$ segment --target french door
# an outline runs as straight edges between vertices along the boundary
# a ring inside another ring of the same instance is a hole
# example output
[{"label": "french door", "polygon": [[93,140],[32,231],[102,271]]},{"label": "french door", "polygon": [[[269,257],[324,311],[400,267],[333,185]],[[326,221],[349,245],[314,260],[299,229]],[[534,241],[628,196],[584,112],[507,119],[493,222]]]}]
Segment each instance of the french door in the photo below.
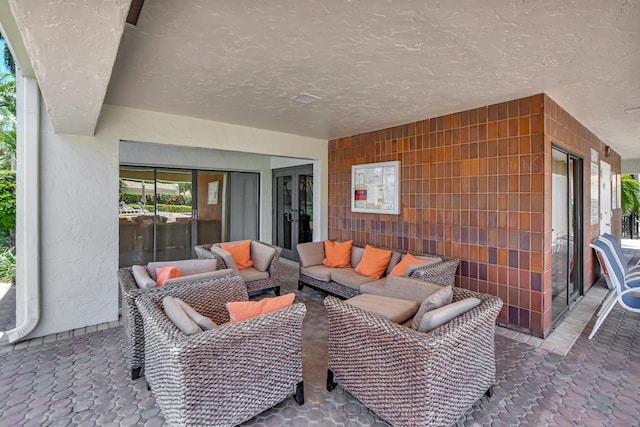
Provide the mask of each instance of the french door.
[{"label": "french door", "polygon": [[582,195],[582,159],[557,147],[552,148],[552,260],[552,318],[555,323],[568,310],[582,292],[582,263],[583,210]]},{"label": "french door", "polygon": [[297,244],[312,241],[313,237],[313,165],[306,165],[297,167],[278,169],[273,170],[273,243],[283,248],[282,257],[298,261]]}]

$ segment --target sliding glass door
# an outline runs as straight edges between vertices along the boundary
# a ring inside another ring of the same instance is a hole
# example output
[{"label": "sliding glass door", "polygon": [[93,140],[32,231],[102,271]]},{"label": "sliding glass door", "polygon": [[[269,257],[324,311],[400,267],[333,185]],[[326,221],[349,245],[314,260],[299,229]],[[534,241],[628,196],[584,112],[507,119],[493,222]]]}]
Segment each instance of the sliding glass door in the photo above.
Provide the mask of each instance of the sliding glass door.
[{"label": "sliding glass door", "polygon": [[[216,243],[229,240],[229,224],[236,224],[234,236],[239,239],[257,239],[259,194],[258,187],[258,173],[241,173],[241,177],[248,176],[253,179],[233,179],[235,172],[225,172],[122,166],[120,170],[119,213],[120,266],[143,265],[151,261],[168,261],[195,257],[193,247],[197,244]],[[237,219],[230,220],[230,206],[248,206],[252,207],[236,214]],[[241,183],[242,191],[233,192],[226,190],[237,181]]]},{"label": "sliding glass door", "polygon": [[554,146],[552,153],[552,280],[552,317],[554,321],[558,320],[576,300],[582,291],[582,159],[581,159]]}]

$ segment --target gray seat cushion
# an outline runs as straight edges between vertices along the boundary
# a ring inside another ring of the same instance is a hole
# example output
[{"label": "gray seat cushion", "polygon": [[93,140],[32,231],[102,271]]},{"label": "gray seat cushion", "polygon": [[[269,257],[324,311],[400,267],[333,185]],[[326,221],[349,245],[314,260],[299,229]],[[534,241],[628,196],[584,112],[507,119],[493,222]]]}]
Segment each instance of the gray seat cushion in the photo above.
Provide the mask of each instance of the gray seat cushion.
[{"label": "gray seat cushion", "polygon": [[314,266],[302,267],[300,268],[300,272],[305,275],[309,276],[317,280],[328,282],[331,280],[331,273],[333,268],[322,265],[312,265]]},{"label": "gray seat cushion", "polygon": [[361,285],[360,292],[364,294],[370,294],[374,295],[385,296],[386,278],[383,277],[382,279],[376,280],[372,282],[368,282]]},{"label": "gray seat cushion", "polygon": [[383,295],[397,298],[413,300],[420,303],[430,296],[443,288],[443,286],[433,283],[411,278],[398,276],[387,276],[385,279],[385,290]]},{"label": "gray seat cushion", "polygon": [[414,301],[369,294],[361,294],[349,299],[345,300],[346,303],[387,319],[396,323],[402,323],[411,318],[419,310],[419,304]]},{"label": "gray seat cushion", "polygon": [[252,282],[252,281],[268,279],[270,277],[268,272],[264,271],[260,271],[253,267],[249,267],[239,271],[239,274],[245,282]]},{"label": "gray seat cushion", "polygon": [[355,272],[353,268],[333,268],[331,272],[331,280],[342,285],[353,288],[359,290],[361,285],[365,283],[372,282],[378,279],[361,275]]}]

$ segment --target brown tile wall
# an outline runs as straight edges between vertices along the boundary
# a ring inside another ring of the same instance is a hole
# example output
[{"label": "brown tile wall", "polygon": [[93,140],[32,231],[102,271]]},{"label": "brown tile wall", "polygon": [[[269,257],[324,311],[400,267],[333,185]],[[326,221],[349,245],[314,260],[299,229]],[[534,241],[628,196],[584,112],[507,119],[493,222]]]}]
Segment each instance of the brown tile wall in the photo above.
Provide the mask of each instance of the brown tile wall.
[{"label": "brown tile wall", "polygon": [[[545,316],[551,305],[546,299],[550,283],[546,256],[551,253],[545,244],[545,206],[545,167],[550,167],[546,154],[550,154],[550,143],[546,140],[543,126],[550,115],[545,113],[546,97],[541,94],[529,97],[331,141],[329,147],[329,237],[333,239],[349,239],[374,245],[452,256],[462,260],[455,283],[459,286],[500,296],[505,304],[499,316],[499,323],[543,337],[551,327]],[[351,166],[356,164],[401,160],[401,215],[351,213],[350,208]],[[566,117],[561,116],[557,123],[564,123]]]}]

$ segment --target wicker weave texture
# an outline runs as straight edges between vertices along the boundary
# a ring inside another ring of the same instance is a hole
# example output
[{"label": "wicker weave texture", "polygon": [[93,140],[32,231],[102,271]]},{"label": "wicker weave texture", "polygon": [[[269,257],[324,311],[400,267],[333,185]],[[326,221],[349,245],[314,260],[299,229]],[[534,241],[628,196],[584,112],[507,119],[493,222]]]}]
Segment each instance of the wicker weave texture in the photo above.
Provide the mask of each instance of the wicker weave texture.
[{"label": "wicker weave texture", "polygon": [[229,320],[225,304],[229,301],[244,301],[248,300],[245,283],[239,276],[227,276],[190,281],[151,289],[142,289],[138,288],[133,277],[131,267],[119,269],[118,274],[120,289],[123,339],[125,344],[125,356],[127,367],[133,369],[142,367],[144,362],[144,335],[142,319],[135,301],[140,295],[156,295],[161,298],[167,295],[181,298],[193,292],[200,293],[200,287],[204,287],[208,293],[218,295],[218,301],[225,310],[220,310],[213,319],[217,323],[223,323]]},{"label": "wicker weave texture", "polygon": [[[296,304],[287,308],[231,325],[189,336],[183,335],[165,315],[158,295],[140,297],[137,302],[143,317],[146,340],[145,375],[163,415],[171,425],[184,426],[233,426],[251,418],[294,394],[296,385],[302,381],[302,326],[306,311],[304,304]],[[185,296],[185,301],[201,313],[213,318],[220,317],[218,302],[211,303],[209,294],[202,293]]]},{"label": "wicker weave texture", "polygon": [[[439,257],[444,261],[437,263],[431,264],[413,271],[411,277],[419,280],[433,282],[445,286],[450,285],[455,286],[455,276],[459,263],[458,259],[450,257],[411,252],[415,256]],[[342,298],[350,298],[359,294],[359,290],[343,285],[333,281],[321,281],[300,273],[299,278],[300,285],[306,285],[326,292],[332,295]],[[404,254],[408,253],[408,251],[384,248]],[[354,243],[353,246],[360,247],[366,246],[359,243]]]},{"label": "wicker weave texture", "polygon": [[436,329],[428,333],[421,333],[369,313],[329,296],[325,300],[329,322],[329,359],[328,366],[334,373],[336,382],[384,419],[396,426],[443,426],[453,424],[462,413],[484,394],[495,381],[495,347],[494,340],[495,322],[502,303],[499,298],[454,287],[454,301],[474,296],[482,300],[480,305]]},{"label": "wicker weave texture", "polygon": [[[265,245],[274,248],[276,252],[267,270],[269,273],[269,278],[265,279],[246,282],[247,292],[251,294],[258,291],[268,290],[277,288],[280,284],[280,256],[282,248],[259,241]],[[199,259],[217,259],[218,270],[228,268],[222,258],[216,256],[210,249],[214,244],[195,245],[195,250],[196,254]]]}]

